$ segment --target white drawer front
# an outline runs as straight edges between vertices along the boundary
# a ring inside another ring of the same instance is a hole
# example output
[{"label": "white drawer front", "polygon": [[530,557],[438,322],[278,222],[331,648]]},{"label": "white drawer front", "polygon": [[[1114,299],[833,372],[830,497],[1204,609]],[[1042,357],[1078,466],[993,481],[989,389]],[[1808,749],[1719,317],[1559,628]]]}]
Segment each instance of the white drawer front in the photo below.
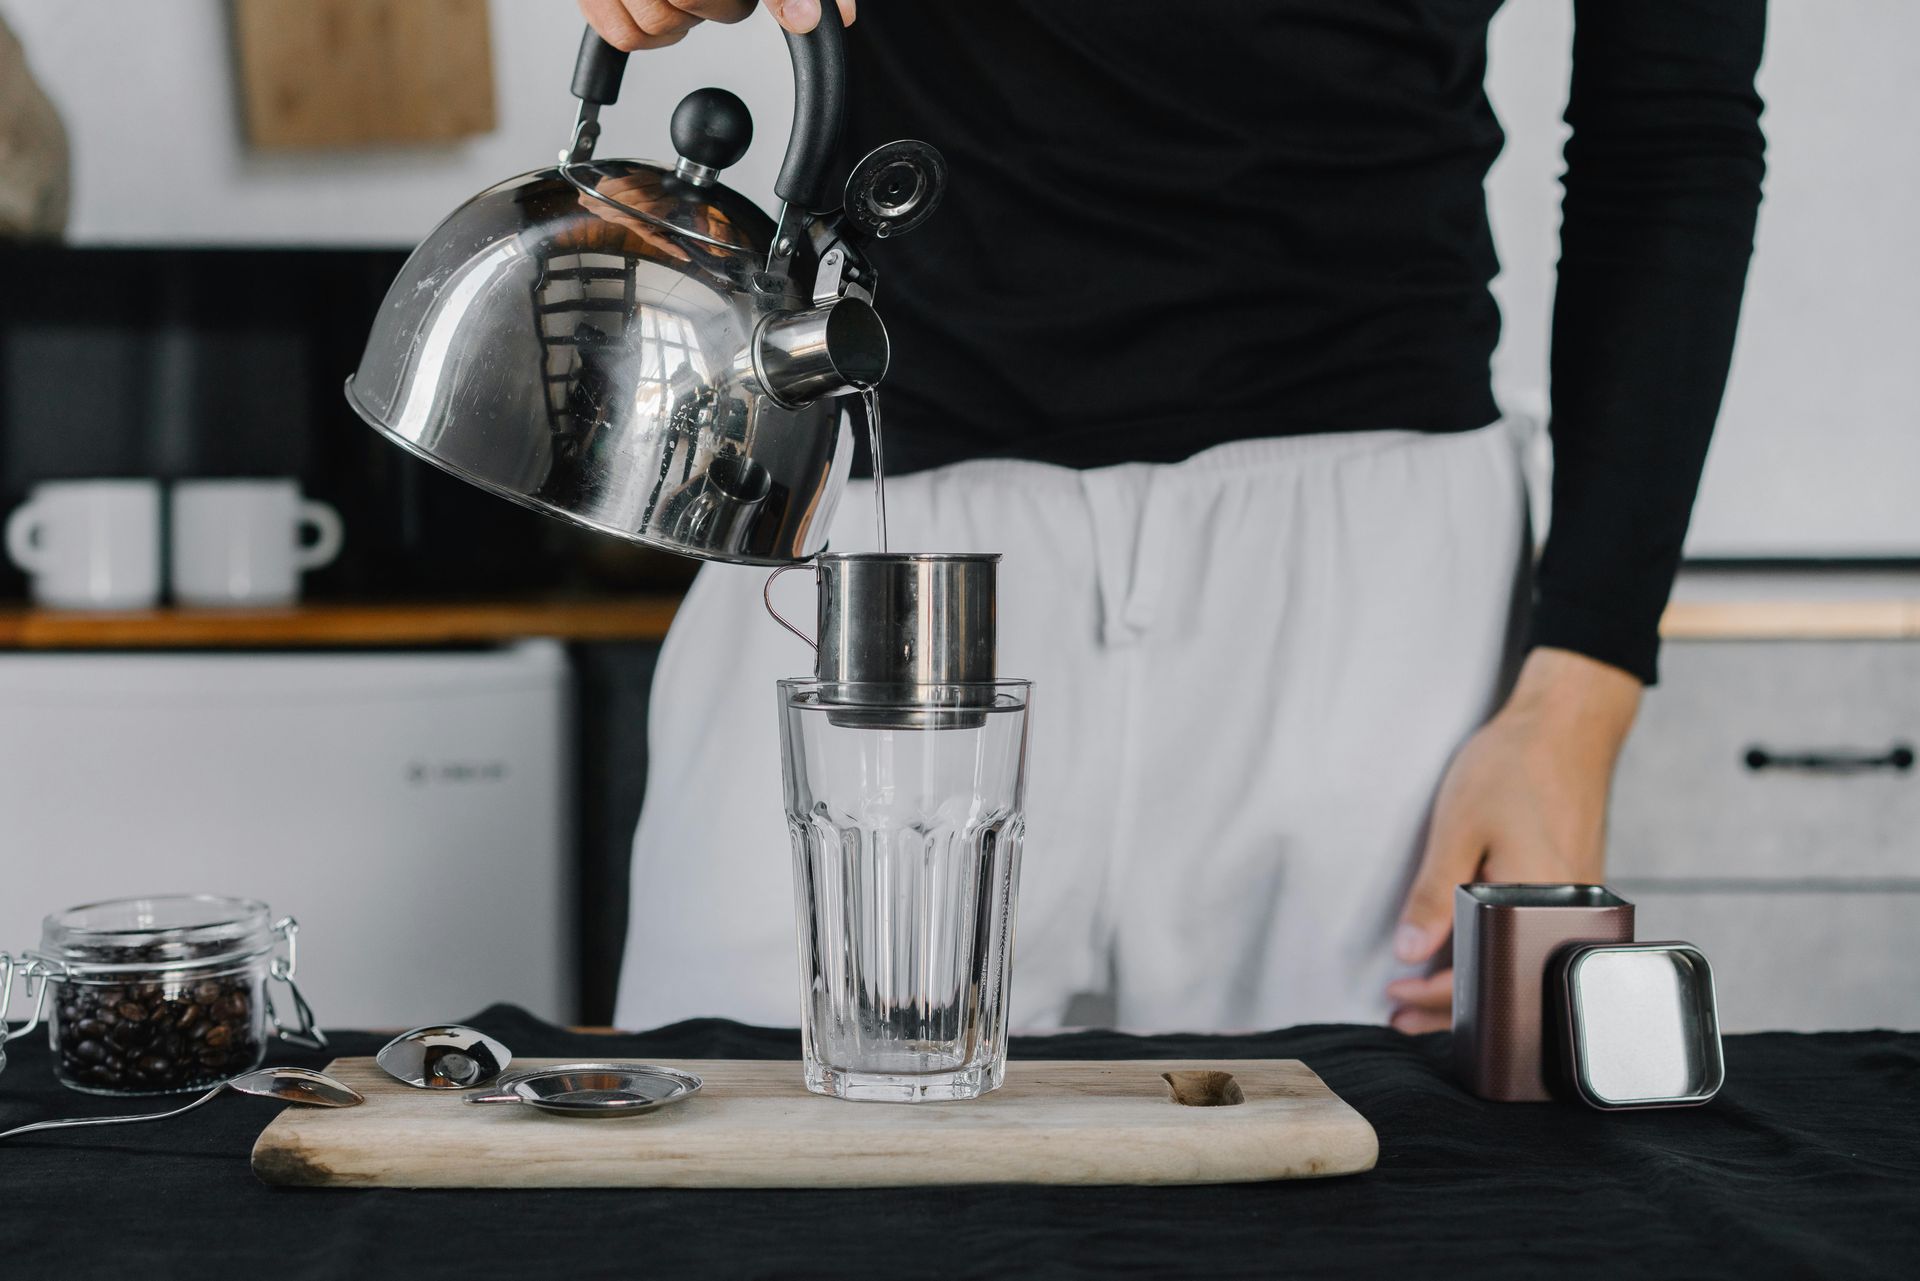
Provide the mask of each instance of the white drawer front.
[{"label": "white drawer front", "polygon": [[1650,692],[1620,764],[1612,811],[1609,870],[1614,877],[1749,878],[1920,877],[1920,768],[1839,774],[1776,768],[1751,770],[1744,759],[1755,746],[1772,753],[1831,752],[1883,753],[1896,744],[1920,747],[1920,642],[1726,642],[1670,642],[1663,651],[1661,686]]},{"label": "white drawer front", "polygon": [[1611,883],[1636,906],[1636,936],[1643,940],[1684,939],[1702,948],[1713,966],[1722,1028],[1727,1033],[1767,1030],[1807,1031],[1874,1028],[1920,1029],[1920,885],[1907,888],[1865,881],[1851,889],[1799,892],[1757,886],[1745,890],[1709,888],[1687,893],[1621,876]]}]

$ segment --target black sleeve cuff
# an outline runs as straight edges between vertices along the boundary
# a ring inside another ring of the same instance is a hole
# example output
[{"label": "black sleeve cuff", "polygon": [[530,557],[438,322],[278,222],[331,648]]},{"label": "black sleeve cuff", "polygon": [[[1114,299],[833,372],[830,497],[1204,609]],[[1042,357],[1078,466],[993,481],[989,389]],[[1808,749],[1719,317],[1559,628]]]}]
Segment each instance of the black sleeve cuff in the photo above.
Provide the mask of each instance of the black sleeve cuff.
[{"label": "black sleeve cuff", "polygon": [[1549,647],[1569,650],[1622,669],[1650,686],[1657,683],[1658,617],[1649,621],[1626,619],[1594,609],[1564,597],[1541,593],[1535,598],[1527,641],[1528,648]]}]

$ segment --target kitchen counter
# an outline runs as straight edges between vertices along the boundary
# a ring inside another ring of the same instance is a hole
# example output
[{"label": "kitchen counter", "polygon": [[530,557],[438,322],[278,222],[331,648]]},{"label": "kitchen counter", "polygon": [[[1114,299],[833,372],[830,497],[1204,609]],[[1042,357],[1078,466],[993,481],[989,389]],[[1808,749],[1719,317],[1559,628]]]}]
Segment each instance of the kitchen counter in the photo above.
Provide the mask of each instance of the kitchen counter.
[{"label": "kitchen counter", "polygon": [[638,595],[451,601],[314,602],[276,609],[217,609],[165,608],[126,612],[53,611],[16,604],[0,605],[0,649],[56,650],[103,649],[354,647],[438,646],[498,642],[537,637],[582,641],[658,640],[663,638],[679,602],[679,595],[665,592]]},{"label": "kitchen counter", "polygon": [[1668,640],[1889,640],[1920,639],[1920,570],[1905,568],[1850,569],[1846,568],[1783,569],[1692,566],[1680,571],[1660,630]]},{"label": "kitchen counter", "polygon": [[[633,595],[450,601],[312,602],[280,609],[242,610],[170,608],[114,613],[40,610],[23,604],[0,604],[0,649],[29,650],[445,646],[549,637],[575,641],[657,641],[664,637],[681,598],[675,592]],[[1700,590],[1683,581],[1661,624],[1667,639],[1820,639],[1853,640],[1920,639],[1920,587],[1901,595],[1816,590],[1788,592]]]},{"label": "kitchen counter", "polygon": [[1661,634],[1665,640],[1887,640],[1920,639],[1920,598],[1909,600],[1686,600],[1673,602],[1662,617]]},{"label": "kitchen counter", "polygon": [[[1458,1090],[1445,1075],[1445,1036],[1408,1038],[1379,1027],[1331,1026],[1227,1037],[1129,1037],[1103,1032],[1014,1040],[1018,1058],[1302,1058],[1372,1122],[1380,1138],[1379,1167],[1356,1177],[1268,1184],[1154,1188],[984,1187],[771,1192],[696,1191],[504,1192],[268,1189],[253,1178],[246,1158],[274,1105],[228,1096],[187,1117],[146,1126],[37,1134],[6,1142],[0,1161],[7,1275],[357,1277],[455,1272],[462,1278],[608,1275],[1095,1276],[1616,1277],[1914,1276],[1920,1269],[1920,1107],[1920,1035],[1885,1032],[1728,1037],[1728,1086],[1706,1108],[1605,1114],[1567,1105],[1488,1105]],[[526,1056],[798,1059],[797,1034],[704,1019],[637,1036],[564,1032],[505,1006],[471,1020]],[[87,1099],[54,1085],[43,1040],[9,1046],[14,1062],[0,1078],[0,1126],[60,1115],[140,1111],[148,1101]],[[332,1051],[275,1056],[315,1067],[334,1056],[371,1054],[383,1037],[341,1032]]]}]

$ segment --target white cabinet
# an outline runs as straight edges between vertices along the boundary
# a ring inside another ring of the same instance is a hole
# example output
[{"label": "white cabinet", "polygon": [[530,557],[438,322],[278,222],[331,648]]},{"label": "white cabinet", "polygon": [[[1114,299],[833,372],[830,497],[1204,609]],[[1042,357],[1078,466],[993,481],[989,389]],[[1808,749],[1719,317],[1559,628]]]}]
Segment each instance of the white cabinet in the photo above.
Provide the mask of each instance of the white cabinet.
[{"label": "white cabinet", "polygon": [[467,653],[3,654],[0,665],[0,949],[37,947],[43,914],[99,899],[169,893],[207,893],[260,899],[300,920],[300,982],[324,1025],[403,1027],[463,1018],[496,1001],[514,1001],[549,1019],[571,1018],[570,681],[564,651],[551,641]]},{"label": "white cabinet", "polygon": [[[1715,966],[1723,1026],[1729,1031],[1889,1026],[1920,1029],[1920,768],[1898,766],[1897,748],[1920,748],[1920,641],[1701,641],[1668,643],[1662,654],[1662,684],[1650,694],[1618,770],[1610,836],[1609,881],[1636,905],[1639,938],[1682,938],[1702,946]],[[1812,756],[1812,762],[1760,765],[1748,759],[1756,751],[1770,759]]]}]

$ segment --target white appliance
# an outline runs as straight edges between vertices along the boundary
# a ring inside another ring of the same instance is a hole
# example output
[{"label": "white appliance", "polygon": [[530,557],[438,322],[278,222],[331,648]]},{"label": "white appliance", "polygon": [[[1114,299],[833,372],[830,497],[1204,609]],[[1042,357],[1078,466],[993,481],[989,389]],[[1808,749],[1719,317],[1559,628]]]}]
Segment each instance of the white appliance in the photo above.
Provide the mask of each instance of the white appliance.
[{"label": "white appliance", "polygon": [[546,640],[477,652],[237,654],[0,654],[0,950],[37,946],[45,913],[101,899],[172,891],[256,897],[299,919],[299,980],[323,1026],[400,1027],[464,1018],[494,1001],[514,1001],[547,1018],[569,1018],[569,677],[562,647]]}]

